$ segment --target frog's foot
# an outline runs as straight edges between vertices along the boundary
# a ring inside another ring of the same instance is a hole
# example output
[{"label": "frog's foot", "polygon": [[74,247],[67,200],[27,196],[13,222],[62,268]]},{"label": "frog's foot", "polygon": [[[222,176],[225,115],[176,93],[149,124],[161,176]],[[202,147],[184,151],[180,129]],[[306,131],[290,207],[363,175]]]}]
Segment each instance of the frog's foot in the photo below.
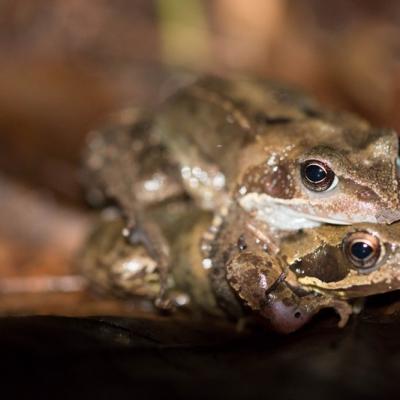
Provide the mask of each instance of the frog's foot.
[{"label": "frog's foot", "polygon": [[155,302],[157,308],[166,309],[170,307],[166,291],[171,287],[171,280],[168,270],[168,248],[157,250],[152,243],[147,241],[150,236],[144,234],[139,240],[133,241],[127,240],[121,233],[123,226],[123,221],[119,219],[112,221],[103,221],[94,231],[88,241],[83,252],[81,262],[82,272],[94,286],[104,293],[110,293],[118,297],[128,298],[144,298]]},{"label": "frog's foot", "polygon": [[268,327],[283,333],[289,333],[298,329],[306,323],[311,317],[301,306],[299,299],[285,284],[286,274],[282,265],[282,261],[277,257],[266,254],[259,255],[248,252],[244,252],[234,257],[227,265],[227,280],[236,293],[252,311],[266,319]]},{"label": "frog's foot", "polygon": [[168,265],[160,262],[160,260],[154,257],[149,253],[147,248],[138,242],[137,244],[127,244],[131,247],[128,258],[118,260],[112,264],[109,275],[114,287],[129,296],[148,298],[154,302],[154,306],[161,311],[172,311],[174,304],[167,291],[171,285],[170,278],[167,273],[167,269]]},{"label": "frog's foot", "polygon": [[336,300],[332,303],[331,307],[335,309],[335,310],[339,315],[340,319],[338,325],[341,328],[345,327],[353,311],[352,306],[351,308],[350,304],[345,301],[340,300]]},{"label": "frog's foot", "polygon": [[321,310],[327,308],[332,308],[336,311],[340,318],[338,324],[339,327],[342,328],[346,325],[349,319],[353,312],[352,306],[346,301],[330,297],[313,296],[312,295],[301,298],[301,303],[303,308],[307,310],[307,312],[313,314],[317,314]]},{"label": "frog's foot", "polygon": [[227,280],[236,293],[251,309],[256,310],[262,308],[268,294],[274,292],[279,285],[285,278],[285,276],[279,259],[267,254],[260,255],[245,251],[236,256],[226,265],[227,275]]},{"label": "frog's foot", "polygon": [[286,281],[287,275],[283,266],[283,261],[278,257],[267,254],[259,255],[248,252],[243,252],[233,258],[227,265],[227,279],[231,286],[239,297],[254,311],[267,319],[269,324],[274,330],[284,333],[289,333],[299,329],[321,310],[325,308],[333,308],[340,316],[339,327],[344,327],[353,311],[350,305],[346,301],[318,294],[299,295]]},{"label": "frog's foot", "polygon": [[158,294],[154,301],[155,307],[161,311],[166,312],[171,312],[174,308],[174,301],[167,293],[169,285],[169,250],[168,245],[157,225],[148,221],[144,221],[136,219],[130,222],[127,227],[123,229],[123,234],[129,244],[133,246],[143,247],[147,254],[148,259],[156,263],[156,268],[159,278],[159,289]]},{"label": "frog's foot", "polygon": [[264,308],[261,309],[261,314],[268,319],[272,327],[276,330],[283,333],[290,333],[299,329],[315,316],[321,310],[327,308],[332,308],[338,313],[340,318],[338,326],[343,328],[347,323],[349,318],[352,313],[352,307],[345,301],[332,298],[325,298],[319,295],[309,295],[302,297],[297,295],[283,282],[275,291],[274,293],[268,294],[268,298]]}]

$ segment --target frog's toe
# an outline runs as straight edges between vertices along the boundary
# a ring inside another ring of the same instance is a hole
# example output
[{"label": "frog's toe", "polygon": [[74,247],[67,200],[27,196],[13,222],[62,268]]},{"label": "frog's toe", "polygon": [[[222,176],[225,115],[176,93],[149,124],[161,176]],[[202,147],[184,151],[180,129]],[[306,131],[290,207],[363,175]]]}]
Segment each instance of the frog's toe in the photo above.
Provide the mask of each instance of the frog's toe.
[{"label": "frog's toe", "polygon": [[332,306],[338,314],[340,319],[337,325],[341,328],[345,327],[353,311],[352,312],[352,307],[347,302],[338,300],[333,302]]}]

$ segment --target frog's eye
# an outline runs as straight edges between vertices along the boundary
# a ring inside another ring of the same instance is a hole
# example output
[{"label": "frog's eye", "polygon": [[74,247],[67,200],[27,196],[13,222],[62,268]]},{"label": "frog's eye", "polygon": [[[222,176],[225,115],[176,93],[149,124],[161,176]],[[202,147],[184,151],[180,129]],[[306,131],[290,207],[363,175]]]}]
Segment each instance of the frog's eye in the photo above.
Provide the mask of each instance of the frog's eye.
[{"label": "frog's eye", "polygon": [[309,189],[317,192],[326,191],[333,188],[337,183],[337,178],[335,174],[329,166],[322,162],[318,160],[307,160],[301,164],[301,174],[302,180],[305,186]]},{"label": "frog's eye", "polygon": [[350,234],[344,239],[343,246],[344,252],[349,261],[360,270],[366,270],[375,266],[380,258],[381,254],[381,245],[379,239],[375,236],[367,232],[355,232]]}]

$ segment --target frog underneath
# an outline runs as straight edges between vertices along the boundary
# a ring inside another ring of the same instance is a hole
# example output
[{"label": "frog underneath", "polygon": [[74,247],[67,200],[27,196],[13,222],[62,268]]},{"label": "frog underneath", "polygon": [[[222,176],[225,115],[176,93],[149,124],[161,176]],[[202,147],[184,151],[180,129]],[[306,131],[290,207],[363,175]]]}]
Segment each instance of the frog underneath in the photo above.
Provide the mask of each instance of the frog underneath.
[{"label": "frog underneath", "polygon": [[[173,267],[165,278],[164,287],[177,306],[182,306],[194,313],[204,313],[220,317],[228,317],[238,320],[249,316],[254,317],[274,330],[285,333],[293,332],[305,324],[323,308],[334,308],[340,316],[340,326],[344,326],[353,311],[349,301],[371,295],[400,289],[400,223],[382,225],[365,223],[348,226],[325,225],[291,233],[279,239],[279,248],[273,248],[258,238],[253,229],[248,229],[249,221],[244,211],[225,221],[211,247],[204,249],[200,244],[212,216],[189,205],[174,203],[151,210],[151,216],[158,219],[163,233],[170,243],[169,261]],[[119,296],[151,300],[157,299],[162,284],[156,265],[142,244],[131,245],[119,234],[123,224],[122,218],[112,221],[102,222],[95,231],[83,253],[83,271],[96,287]]]}]

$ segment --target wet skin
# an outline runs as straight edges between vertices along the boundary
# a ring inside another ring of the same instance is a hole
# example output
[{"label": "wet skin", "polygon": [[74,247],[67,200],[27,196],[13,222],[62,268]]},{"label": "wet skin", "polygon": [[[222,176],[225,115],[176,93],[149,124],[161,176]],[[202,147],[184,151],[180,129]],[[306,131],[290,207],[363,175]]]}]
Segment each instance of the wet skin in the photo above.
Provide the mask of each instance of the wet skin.
[{"label": "wet skin", "polygon": [[[120,288],[112,291],[132,295],[150,295],[162,309],[171,305],[169,278],[172,274],[171,253],[175,240],[166,237],[159,219],[153,216],[151,210],[167,203],[183,199],[199,210],[207,210],[214,218],[203,230],[205,251],[211,246],[215,254],[226,254],[232,244],[216,238],[226,235],[220,230],[228,225],[228,237],[240,227],[235,219],[239,214],[243,225],[252,226],[263,241],[277,252],[285,235],[300,229],[317,227],[323,222],[346,225],[360,222],[391,223],[400,218],[397,170],[397,136],[393,131],[374,129],[365,121],[351,114],[329,112],[305,95],[272,82],[252,80],[226,80],[210,77],[200,80],[175,94],[153,113],[133,113],[130,119],[122,118],[91,134],[85,159],[85,173],[89,200],[96,205],[116,204],[121,214],[123,238],[115,234],[115,238],[133,249],[142,248],[142,257],[136,268],[147,268],[151,276],[150,282],[158,281],[154,287],[146,281],[128,290],[122,289],[125,275],[118,274],[119,284],[115,285],[113,274],[106,273],[110,282],[107,286]],[[211,289],[219,303],[227,303],[227,314],[237,314],[237,301],[225,301],[229,297],[237,297],[239,290],[232,295],[233,283],[227,284],[225,277],[235,271],[234,264],[219,263],[215,255],[218,268],[212,268],[206,279],[211,282]],[[102,268],[111,270],[115,260],[122,259],[116,245],[100,251]],[[107,241],[100,232],[93,241],[102,249]],[[89,268],[84,268],[88,275],[97,275],[92,261]],[[95,243],[88,246],[94,253]]]},{"label": "wet skin", "polygon": [[[281,229],[299,229],[322,222],[349,224],[357,222],[390,223],[400,219],[397,170],[398,143],[395,132],[371,127],[366,121],[347,113],[333,113],[323,109],[318,103],[302,94],[270,82],[249,80],[224,80],[216,78],[204,78],[174,95],[150,115],[136,114],[129,123],[117,122],[91,135],[86,157],[89,197],[93,199],[110,198],[118,203],[128,219],[135,221],[139,211],[150,204],[185,193],[193,198],[199,207],[215,211],[235,198],[240,207],[257,212],[260,218]],[[313,183],[307,178],[311,163],[326,172],[326,178]],[[272,217],[277,214],[290,214],[290,219]]]}]

